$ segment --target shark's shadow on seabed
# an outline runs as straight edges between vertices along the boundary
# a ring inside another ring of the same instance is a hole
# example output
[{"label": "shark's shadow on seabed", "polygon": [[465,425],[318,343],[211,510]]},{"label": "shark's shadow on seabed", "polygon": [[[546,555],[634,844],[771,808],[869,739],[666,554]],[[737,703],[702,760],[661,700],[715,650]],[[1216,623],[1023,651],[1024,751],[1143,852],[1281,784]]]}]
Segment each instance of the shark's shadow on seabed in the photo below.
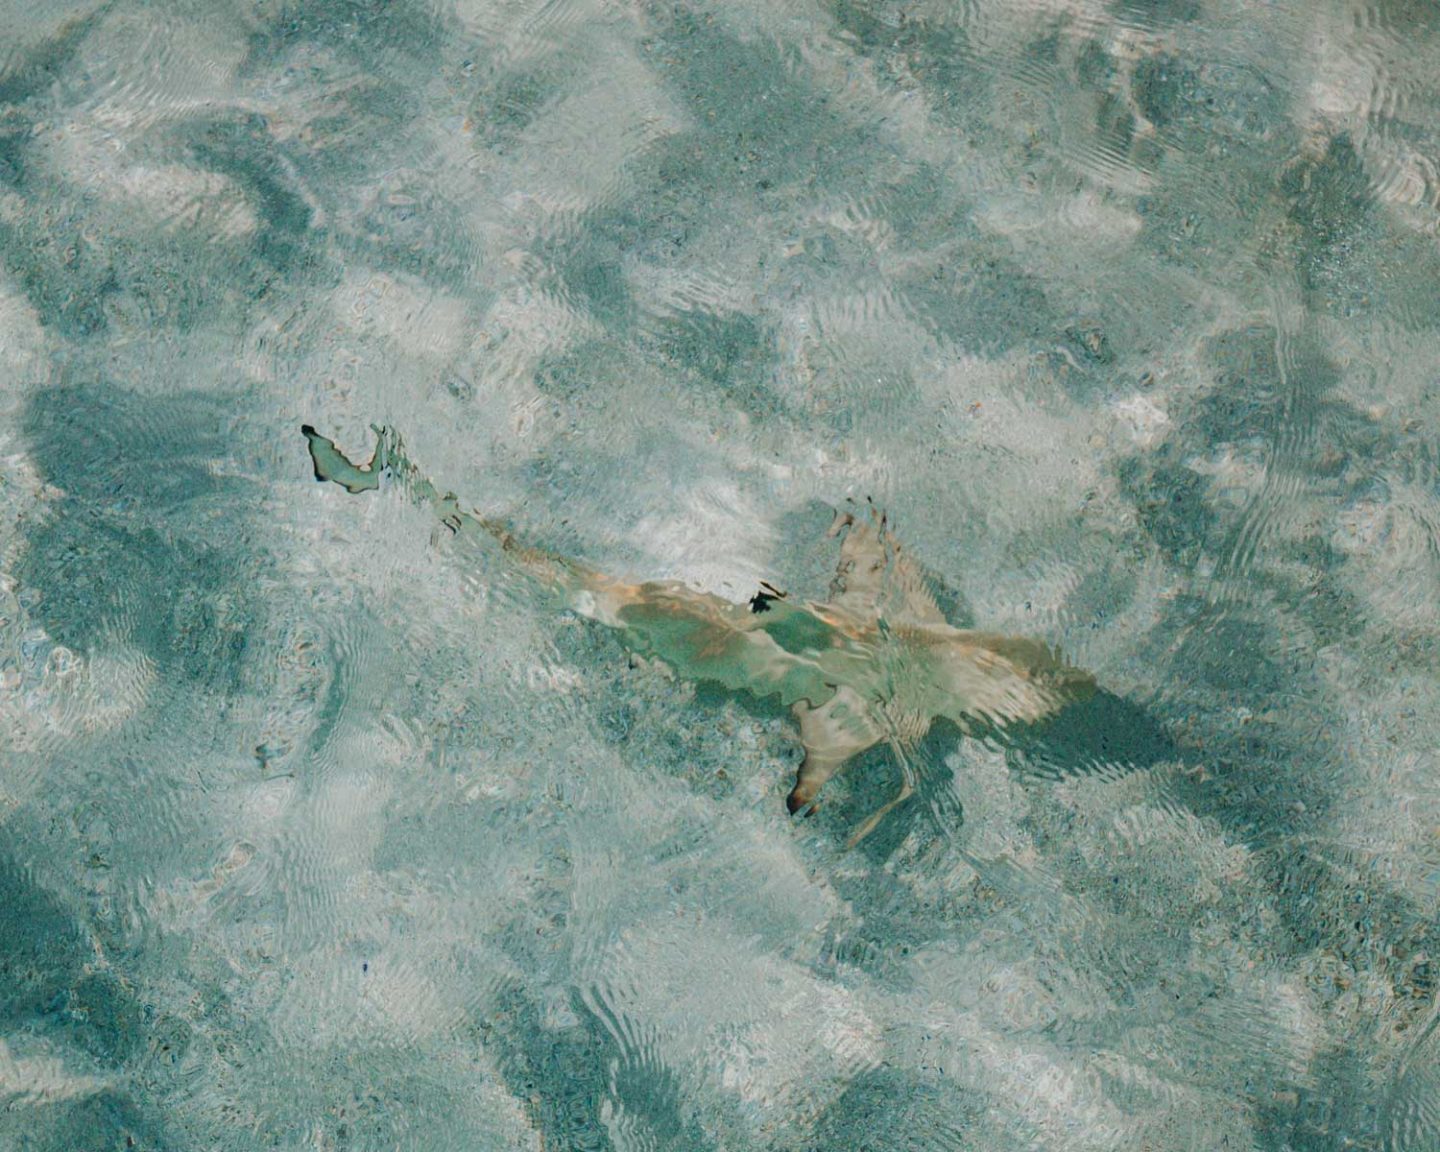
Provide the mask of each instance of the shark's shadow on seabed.
[{"label": "shark's shadow on seabed", "polygon": [[1142,705],[1100,688],[1090,699],[1070,705],[1043,724],[1017,724],[990,736],[998,742],[1024,754],[1011,760],[1020,764],[1024,773],[1045,777],[1060,777],[1101,772],[1113,773],[1141,769],[1175,758],[1179,750],[1157,717]]},{"label": "shark's shadow on seabed", "polygon": [[[828,780],[848,768],[852,798],[866,798],[869,814],[855,826],[849,845],[865,840],[894,809],[933,810],[941,821],[960,819],[957,804],[940,789],[936,735],[949,725],[1018,754],[1030,770],[1052,775],[1153,764],[1173,750],[1157,723],[1141,708],[1100,689],[1089,674],[1068,664],[1042,641],[954,627],[941,610],[930,580],[896,538],[884,514],[875,509],[838,512],[827,535],[840,538],[838,567],[826,602],[795,601],[768,583],[743,605],[671,581],[627,582],[518,541],[505,524],[463,509],[453,494],[440,492],[406,456],[398,434],[382,427],[372,459],[358,466],[308,424],[303,429],[317,480],[334,482],[355,494],[376,490],[387,477],[432,511],[452,533],[499,545],[508,563],[527,576],[548,601],[611,628],[629,650],[660,660],[683,680],[716,686],[768,706],[777,696],[797,721],[803,754],[787,804],[790,813],[812,813]],[[876,782],[895,781],[900,785],[887,800],[867,795]],[[877,751],[894,757],[890,772],[868,762]],[[919,788],[921,804],[904,804]]]},{"label": "shark's shadow on seabed", "polygon": [[[955,793],[952,760],[962,741],[973,740],[1002,755],[1012,776],[1023,784],[1099,775],[1114,777],[1178,759],[1183,754],[1158,717],[1144,706],[1100,688],[1087,699],[1071,703],[1051,717],[1037,722],[1006,725],[938,722],[914,750],[911,759],[914,769],[913,795],[858,848],[877,862],[890,856],[918,828],[927,828],[930,834],[941,837],[959,834],[966,820],[963,804]],[[874,808],[894,788],[899,769],[889,755],[878,748],[859,758],[846,774],[847,792],[826,798],[832,811],[822,813],[843,829]],[[762,708],[746,701],[747,707],[759,715]]]}]

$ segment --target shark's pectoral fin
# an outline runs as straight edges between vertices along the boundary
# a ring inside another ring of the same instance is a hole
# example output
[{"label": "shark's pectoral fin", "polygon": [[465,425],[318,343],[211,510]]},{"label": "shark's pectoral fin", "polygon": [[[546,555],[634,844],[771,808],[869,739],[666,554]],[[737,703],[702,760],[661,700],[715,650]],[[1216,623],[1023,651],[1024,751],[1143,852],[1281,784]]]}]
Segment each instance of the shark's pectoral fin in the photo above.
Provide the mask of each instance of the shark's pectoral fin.
[{"label": "shark's pectoral fin", "polygon": [[905,624],[917,627],[946,626],[947,622],[934,597],[922,567],[904,549],[895,534],[889,515],[867,500],[868,518],[846,510],[839,510],[827,534],[830,538],[844,533],[837,570],[830,589],[830,604],[855,619],[870,623],[882,618],[892,624]]},{"label": "shark's pectoral fin", "polygon": [[786,800],[788,812],[792,815],[803,812],[807,816],[813,814],[817,807],[818,794],[823,786],[845,763],[845,758],[821,755],[807,749],[805,756],[797,772],[796,781]]},{"label": "shark's pectoral fin", "polygon": [[825,783],[853,757],[873,746],[883,737],[869,702],[851,687],[841,685],[824,705],[816,708],[803,701],[796,704],[793,711],[800,725],[800,733],[805,755],[797,774],[796,782],[787,800],[787,809],[793,814],[800,811],[813,812],[819,792]]}]

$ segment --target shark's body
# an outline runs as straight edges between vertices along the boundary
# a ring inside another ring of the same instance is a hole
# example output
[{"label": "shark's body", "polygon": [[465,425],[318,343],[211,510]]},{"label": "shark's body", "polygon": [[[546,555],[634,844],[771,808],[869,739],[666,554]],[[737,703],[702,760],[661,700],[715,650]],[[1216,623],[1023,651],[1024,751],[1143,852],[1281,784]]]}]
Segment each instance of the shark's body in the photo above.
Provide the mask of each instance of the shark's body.
[{"label": "shark's body", "polygon": [[383,474],[395,478],[457,534],[477,530],[496,539],[510,560],[570,609],[617,630],[629,649],[661,660],[683,679],[712,682],[760,697],[778,696],[797,718],[805,754],[787,803],[790,811],[812,810],[822,785],[852,758],[884,741],[894,750],[906,778],[898,795],[863,823],[850,842],[863,838],[912,788],[906,752],[921,740],[938,717],[955,721],[1034,722],[1095,691],[1091,676],[1065,664],[1039,642],[954,628],[944,619],[914,562],[900,548],[883,515],[838,514],[829,534],[843,534],[839,566],[827,602],[793,603],[767,585],[746,605],[670,581],[626,582],[517,542],[506,526],[461,509],[454,495],[441,493],[410,463],[394,430],[378,427],[379,442],[369,463],[356,465],[308,424],[304,428],[317,480],[337,482],[354,494],[378,488]]}]

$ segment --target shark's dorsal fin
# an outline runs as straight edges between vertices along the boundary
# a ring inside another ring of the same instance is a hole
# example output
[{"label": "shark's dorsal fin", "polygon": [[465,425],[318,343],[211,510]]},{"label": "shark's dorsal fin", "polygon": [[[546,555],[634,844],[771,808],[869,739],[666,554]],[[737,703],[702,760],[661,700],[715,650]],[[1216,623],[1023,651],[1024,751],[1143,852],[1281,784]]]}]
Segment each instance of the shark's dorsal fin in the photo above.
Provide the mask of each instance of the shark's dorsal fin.
[{"label": "shark's dorsal fin", "polygon": [[945,626],[947,622],[928,587],[923,571],[903,548],[890,527],[888,516],[867,501],[869,516],[859,516],[847,510],[839,510],[828,534],[833,537],[844,533],[836,575],[831,584],[829,605],[860,623],[868,626],[883,618],[889,623],[922,627]]}]

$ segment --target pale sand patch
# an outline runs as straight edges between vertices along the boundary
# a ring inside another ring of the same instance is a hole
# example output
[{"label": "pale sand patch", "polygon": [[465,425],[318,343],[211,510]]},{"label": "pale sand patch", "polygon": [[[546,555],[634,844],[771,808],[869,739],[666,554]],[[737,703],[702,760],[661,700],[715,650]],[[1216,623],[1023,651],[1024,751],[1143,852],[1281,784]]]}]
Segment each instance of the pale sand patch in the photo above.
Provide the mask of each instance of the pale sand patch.
[{"label": "pale sand patch", "polygon": [[56,1101],[89,1097],[109,1089],[113,1083],[112,1078],[69,1071],[64,1061],[52,1052],[48,1044],[33,1037],[22,1036],[11,1042],[0,1036],[0,1104],[7,1112],[27,1107],[41,1107]]},{"label": "pale sand patch", "polygon": [[110,9],[80,49],[78,62],[91,83],[87,114],[102,131],[133,137],[137,132],[161,122],[199,115],[236,95],[236,77],[248,51],[249,28],[237,9],[212,4],[206,7],[203,19],[184,19],[162,9]]},{"label": "pale sand patch", "polygon": [[496,68],[510,70],[537,63],[556,53],[570,48],[583,31],[603,27],[615,17],[615,7],[606,0],[569,0],[558,4],[550,0],[454,0],[450,10],[468,35],[484,45]]},{"label": "pale sand patch", "polygon": [[1153,448],[1164,438],[1171,424],[1168,413],[1150,397],[1140,393],[1135,393],[1113,402],[1112,409],[1133,442],[1143,449]]},{"label": "pale sand patch", "polygon": [[613,1029],[622,1048],[634,1048],[638,1039],[658,1054],[663,1065],[689,1084],[688,1092],[728,1096],[743,1135],[753,1140],[776,1128],[804,1128],[842,1095],[851,1079],[883,1061],[887,1044],[859,995],[756,948],[753,941],[714,922],[699,927],[657,917],[633,924],[605,955],[582,993],[595,1015]]},{"label": "pale sand patch", "polygon": [[24,295],[0,282],[0,370],[5,374],[6,387],[0,390],[0,416],[8,416],[22,403],[27,389],[43,382],[46,367],[47,335],[35,308]]},{"label": "pale sand patch", "polygon": [[631,544],[655,559],[656,570],[644,578],[680,578],[693,587],[710,591],[737,602],[748,599],[767,572],[766,564],[778,541],[774,529],[750,497],[733,481],[717,476],[688,485],[684,491],[671,491],[667,500],[649,503],[654,510],[641,516],[627,535]]},{"label": "pale sand patch", "polygon": [[[630,43],[604,32],[601,46],[576,61],[570,94],[545,107],[526,128],[508,165],[511,184],[546,207],[539,224],[544,235],[551,237],[571,236],[582,226],[582,217],[593,209],[621,200],[630,187],[627,166],[657,142],[685,130],[689,121]],[[556,164],[556,156],[565,156],[564,164]]]},{"label": "pale sand patch", "polygon": [[171,164],[154,164],[139,160],[122,138],[94,120],[79,118],[58,127],[44,138],[40,149],[64,179],[129,212],[138,211],[139,217],[126,220],[131,229],[137,223],[166,231],[201,235],[212,242],[245,239],[258,229],[258,219],[244,191],[228,176],[203,169]]},{"label": "pale sand patch", "polygon": [[[18,753],[38,753],[60,744],[90,739],[118,731],[143,709],[157,677],[153,661],[143,653],[119,644],[85,656],[59,644],[50,649],[39,678],[27,683],[23,673],[15,671],[0,680],[0,725],[6,729],[11,748]],[[6,787],[23,797],[37,782],[24,773],[18,778],[9,777]]]},{"label": "pale sand patch", "polygon": [[353,266],[329,301],[335,321],[362,339],[383,341],[393,347],[398,355],[430,366],[430,371],[454,358],[468,341],[469,301],[428,285],[416,278]]},{"label": "pale sand patch", "polygon": [[1430,631],[1440,626],[1440,502],[1428,486],[1391,477],[1386,496],[1353,501],[1333,517],[1332,544],[1351,557],[1341,576],[1361,601],[1370,607],[1374,625],[1391,629],[1422,629]]},{"label": "pale sand patch", "polygon": [[130,198],[168,231],[197,230],[209,233],[214,239],[235,240],[254,234],[258,227],[258,220],[243,191],[229,178],[218,173],[175,165],[152,166],[137,164],[117,172],[113,187]]},{"label": "pale sand patch", "polygon": [[1029,810],[1029,801],[1013,774],[1002,750],[988,747],[980,741],[962,738],[958,748],[946,761],[953,771],[951,788],[963,811],[963,824],[960,834],[968,854],[980,860],[995,860],[1007,855],[1022,854],[1033,849],[1033,842],[1022,826]]}]

